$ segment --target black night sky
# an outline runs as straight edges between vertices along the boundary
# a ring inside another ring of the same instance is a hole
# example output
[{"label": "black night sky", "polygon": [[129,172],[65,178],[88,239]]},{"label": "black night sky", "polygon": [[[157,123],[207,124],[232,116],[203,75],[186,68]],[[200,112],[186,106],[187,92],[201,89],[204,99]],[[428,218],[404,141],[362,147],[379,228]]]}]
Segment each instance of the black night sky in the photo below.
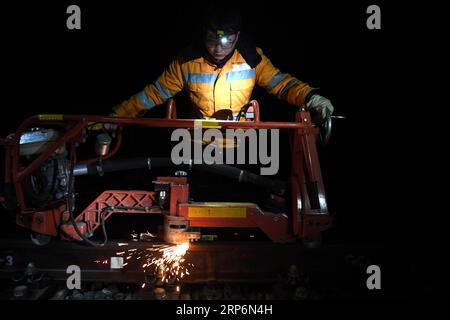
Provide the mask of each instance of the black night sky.
[{"label": "black night sky", "polygon": [[[429,221],[423,216],[432,199],[423,192],[434,184],[425,185],[419,181],[425,174],[411,163],[420,155],[410,151],[420,145],[426,149],[424,138],[419,135],[407,135],[414,130],[409,124],[419,110],[418,92],[425,89],[417,86],[418,73],[425,70],[412,54],[417,51],[417,44],[425,35],[425,22],[419,19],[410,25],[412,10],[406,5],[396,7],[380,2],[329,1],[245,2],[224,1],[224,5],[242,5],[244,16],[244,31],[251,37],[277,67],[320,89],[321,94],[330,99],[334,106],[336,115],[345,115],[347,120],[334,120],[332,137],[329,146],[321,151],[324,178],[330,210],[335,217],[335,226],[326,234],[330,243],[374,244],[386,246],[401,261],[411,262],[417,249],[429,261],[436,258],[430,247],[437,248],[443,227]],[[113,106],[135,94],[159,75],[179,50],[186,46],[195,35],[202,1],[187,1],[177,4],[167,1],[62,1],[15,4],[2,11],[2,69],[1,73],[2,111],[0,132],[3,137],[12,132],[27,116],[43,113],[108,114]],[[258,88],[253,94],[262,106],[262,120],[291,121],[296,108],[280,101]],[[369,30],[366,26],[366,7],[371,4],[379,4],[382,11],[382,30]],[[67,30],[66,25],[66,7],[77,3],[81,8],[82,30]],[[148,113],[148,117],[160,117],[164,109],[158,107]],[[154,146],[166,143],[155,137],[150,137]]]}]

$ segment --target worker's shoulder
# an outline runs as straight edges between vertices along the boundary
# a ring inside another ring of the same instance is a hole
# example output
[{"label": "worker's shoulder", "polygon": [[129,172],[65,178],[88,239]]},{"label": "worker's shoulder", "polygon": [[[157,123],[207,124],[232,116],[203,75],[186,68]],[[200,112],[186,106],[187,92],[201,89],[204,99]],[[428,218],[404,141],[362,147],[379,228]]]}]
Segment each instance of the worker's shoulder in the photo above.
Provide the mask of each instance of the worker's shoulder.
[{"label": "worker's shoulder", "polygon": [[250,38],[245,35],[241,35],[239,41],[238,45],[238,49],[243,57],[249,65],[253,68],[254,68],[261,62],[262,58],[262,50],[260,54],[259,50],[260,50]]}]

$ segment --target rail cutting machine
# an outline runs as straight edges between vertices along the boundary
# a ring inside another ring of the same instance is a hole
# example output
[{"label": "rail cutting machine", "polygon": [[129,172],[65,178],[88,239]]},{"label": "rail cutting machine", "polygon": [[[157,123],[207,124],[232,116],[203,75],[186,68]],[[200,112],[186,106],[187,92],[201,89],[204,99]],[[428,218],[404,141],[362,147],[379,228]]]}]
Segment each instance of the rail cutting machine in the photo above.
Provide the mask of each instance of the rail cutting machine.
[{"label": "rail cutting machine", "polygon": [[[235,120],[221,120],[177,119],[175,102],[171,100],[167,105],[167,117],[155,119],[111,117],[92,115],[80,115],[50,114],[32,116],[21,123],[15,132],[4,139],[0,139],[0,145],[4,147],[4,185],[0,200],[4,207],[15,214],[17,224],[32,231],[34,241],[42,244],[53,236],[63,240],[83,241],[93,245],[101,245],[107,242],[106,220],[114,214],[138,213],[144,215],[164,215],[164,240],[173,243],[199,239],[202,227],[239,228],[258,228],[274,242],[285,243],[301,239],[306,244],[316,243],[322,232],[331,226],[316,144],[319,136],[327,141],[331,128],[331,117],[323,128],[316,127],[311,121],[310,114],[303,109],[297,111],[294,122],[260,122],[258,102],[254,100],[244,107]],[[174,165],[170,158],[157,158],[147,157],[123,159],[116,159],[115,155],[122,145],[122,128],[133,126],[149,128],[191,128],[203,121],[203,128],[236,129],[279,129],[288,132],[290,146],[291,168],[287,181],[280,181],[233,166],[220,164],[194,164]],[[249,202],[197,202],[190,197],[190,188],[186,174],[190,170],[200,170],[212,175],[221,175],[233,179],[238,183],[244,183],[269,190],[274,201],[284,203],[283,210],[275,212]],[[79,210],[75,205],[75,195],[82,196],[82,190],[74,191],[74,179],[85,175],[106,174],[111,171],[138,169],[155,170],[172,167],[178,174],[157,177],[147,191],[117,190],[103,190],[86,208]],[[91,135],[96,135],[95,155],[80,160],[78,149]],[[102,244],[92,240],[95,231],[100,228],[104,231],[105,240]],[[93,130],[104,124],[112,124],[118,129],[113,133]]]}]

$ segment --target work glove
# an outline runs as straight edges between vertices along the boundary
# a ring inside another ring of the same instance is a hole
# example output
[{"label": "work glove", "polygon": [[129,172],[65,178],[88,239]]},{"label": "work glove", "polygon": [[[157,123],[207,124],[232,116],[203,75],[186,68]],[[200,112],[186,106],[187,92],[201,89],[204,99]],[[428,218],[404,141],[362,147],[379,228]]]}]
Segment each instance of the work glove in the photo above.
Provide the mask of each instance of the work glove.
[{"label": "work glove", "polygon": [[334,108],[329,100],[326,98],[317,94],[311,96],[306,105],[306,110],[311,112],[312,120],[315,124],[320,124],[324,122],[327,118],[327,116],[333,114]]}]

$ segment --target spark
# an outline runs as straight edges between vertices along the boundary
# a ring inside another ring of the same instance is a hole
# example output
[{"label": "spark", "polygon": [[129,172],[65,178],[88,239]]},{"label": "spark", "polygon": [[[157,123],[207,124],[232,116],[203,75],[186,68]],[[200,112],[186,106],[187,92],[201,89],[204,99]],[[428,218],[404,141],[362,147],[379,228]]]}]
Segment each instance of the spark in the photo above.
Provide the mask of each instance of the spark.
[{"label": "spark", "polygon": [[[193,266],[191,263],[185,264],[185,256],[189,248],[189,242],[178,244],[179,245],[157,244],[150,248],[142,249],[129,249],[126,258],[127,262],[124,266],[133,260],[143,259],[141,266],[144,272],[150,272],[155,274],[164,283],[174,282],[181,279],[186,275],[190,275],[188,269]],[[123,254],[126,252],[119,252],[117,254]]]},{"label": "spark", "polygon": [[95,260],[94,263],[107,265],[108,263],[108,259],[102,259],[98,260]]},{"label": "spark", "polygon": [[187,270],[181,263],[185,261],[184,257],[187,252],[189,248],[189,242],[188,242],[177,245],[162,245],[154,246],[154,252],[160,255],[157,257],[152,257],[149,262],[149,265],[155,267],[157,272],[158,270],[162,277],[162,282],[166,281],[167,282],[172,278],[177,278],[181,273],[181,278],[183,277]]},{"label": "spark", "polygon": [[[189,242],[185,242],[177,245],[159,244],[154,244],[151,248],[139,249],[133,248],[126,251],[117,252],[116,255],[125,255],[126,262],[124,266],[128,265],[128,262],[143,259],[141,263],[141,267],[144,273],[148,272],[157,275],[161,282],[172,283],[176,281],[180,281],[185,275],[189,275],[188,268],[195,266],[191,263],[185,264],[186,259],[184,258],[189,248]],[[132,241],[138,241],[138,234],[133,230],[131,234]],[[128,243],[118,243],[119,246],[128,245]],[[146,236],[154,236],[147,231]]]}]

